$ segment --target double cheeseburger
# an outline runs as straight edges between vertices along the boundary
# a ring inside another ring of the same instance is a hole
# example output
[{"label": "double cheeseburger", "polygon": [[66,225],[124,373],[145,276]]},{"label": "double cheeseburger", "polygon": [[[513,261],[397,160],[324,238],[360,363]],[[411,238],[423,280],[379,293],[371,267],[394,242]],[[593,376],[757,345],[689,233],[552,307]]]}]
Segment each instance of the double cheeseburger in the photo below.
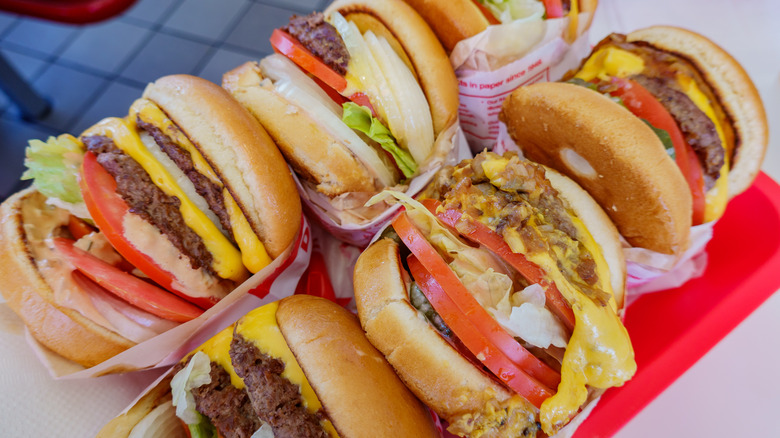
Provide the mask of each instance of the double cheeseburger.
[{"label": "double cheeseburger", "polygon": [[[675,165],[682,177],[674,177],[674,184],[687,189],[690,223],[696,225],[716,220],[723,214],[728,200],[748,188],[759,171],[768,140],[766,116],[758,93],[745,71],[731,56],[705,37],[680,28],[656,26],[636,31],[626,35],[612,34],[600,42],[578,70],[569,72],[563,79],[596,91],[611,99],[602,98],[567,84],[536,86],[519,89],[505,101],[501,117],[514,139],[529,158],[555,168],[571,177],[590,192],[610,214],[630,243],[667,253],[677,253],[684,248],[684,218],[662,219],[669,225],[675,220],[677,237],[646,246],[657,234],[651,229],[630,225],[626,216],[654,215],[662,209],[683,211],[676,197],[663,195],[649,205],[661,205],[645,212],[642,191],[653,197],[668,178],[667,167]],[[629,111],[642,121],[626,122]],[[582,158],[579,165],[570,159],[572,152]],[[542,130],[541,126],[551,126],[552,131]]]},{"label": "double cheeseburger", "polygon": [[276,257],[292,242],[300,224],[301,208],[292,177],[279,151],[260,125],[221,88],[205,80],[188,76],[166,76],[149,85],[141,98],[133,103],[126,118],[105,118],[76,138],[67,134],[44,142],[31,140],[25,177],[34,179],[34,187],[16,194],[3,203],[0,248],[6,262],[0,268],[4,282],[0,291],[40,342],[64,357],[90,367],[179,323],[195,318]]},{"label": "double cheeseburger", "polygon": [[577,184],[553,171],[510,154],[503,156],[487,152],[442,171],[421,197],[421,202],[395,194],[405,207],[385,236],[370,246],[358,259],[354,275],[355,292],[360,321],[372,343],[383,353],[405,383],[425,403],[449,423],[449,431],[460,436],[480,437],[535,436],[540,430],[552,437],[568,424],[581,422],[581,412],[608,387],[619,386],[632,377],[636,368],[632,346],[620,317],[624,301],[625,266],[616,229],[595,202]]},{"label": "double cheeseburger", "polygon": [[248,437],[252,436],[280,438],[317,437],[438,437],[431,415],[402,383],[382,356],[367,340],[356,318],[343,308],[325,299],[304,295],[296,295],[254,310],[204,344],[174,368],[174,376],[151,390],[127,412],[105,426],[97,437],[160,436],[183,436],[183,429],[187,428],[191,437]]},{"label": "double cheeseburger", "polygon": [[[447,51],[451,52],[460,41],[474,36],[482,32],[492,25],[506,24],[517,20],[530,21],[567,17],[571,20],[570,28],[575,38],[578,27],[578,13],[583,12],[595,12],[598,0],[403,0],[416,10],[431,27]],[[588,29],[589,22],[583,28]]]},{"label": "double cheeseburger", "polygon": [[456,122],[458,105],[457,81],[444,51],[427,25],[410,7],[399,0],[343,0],[332,3],[325,12],[292,17],[288,25],[273,31],[271,43],[277,53],[257,62],[249,62],[225,74],[222,85],[256,117],[272,136],[291,165],[309,188],[331,199],[351,193],[367,193],[360,205],[371,195],[385,187],[397,186],[425,170],[438,158],[444,158],[452,145],[440,135]]}]

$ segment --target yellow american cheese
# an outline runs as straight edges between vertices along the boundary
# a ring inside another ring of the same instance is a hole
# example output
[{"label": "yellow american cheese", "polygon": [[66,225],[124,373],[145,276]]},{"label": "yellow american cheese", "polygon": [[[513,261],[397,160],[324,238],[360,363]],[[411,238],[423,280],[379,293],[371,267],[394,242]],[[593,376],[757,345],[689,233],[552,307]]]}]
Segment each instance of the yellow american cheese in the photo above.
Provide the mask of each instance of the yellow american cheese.
[{"label": "yellow american cheese", "polygon": [[608,46],[597,51],[588,59],[583,67],[574,77],[587,81],[597,78],[605,81],[609,81],[611,77],[625,77],[643,72],[645,66],[644,61],[641,57],[628,51],[614,47]]},{"label": "yellow american cheese", "polygon": [[243,264],[254,274],[272,262],[263,244],[251,228],[248,221],[235,201],[226,188],[223,191],[224,204],[230,218],[232,230],[237,244],[241,250]]},{"label": "yellow american cheese", "polygon": [[149,175],[154,184],[169,196],[176,196],[180,201],[179,209],[186,225],[201,237],[207,249],[213,256],[212,268],[220,277],[237,281],[241,281],[246,278],[246,270],[243,266],[240,253],[221,232],[217,226],[190,200],[167,169],[157,160],[142,142],[133,124],[124,119],[116,118],[107,118],[95,125],[82,135],[88,136],[93,135],[103,135],[112,139],[117,147],[134,159]]},{"label": "yellow american cheese", "polygon": [[[282,361],[286,366],[281,376],[299,387],[304,406],[310,413],[315,413],[321,409],[322,405],[316,394],[306,378],[300,366],[295,358],[277,324],[276,315],[278,307],[278,302],[273,302],[250,312],[237,322],[236,333],[253,342],[256,347],[264,353]],[[339,437],[330,420],[322,420],[321,424],[331,437]]]},{"label": "yellow american cheese", "polygon": [[220,365],[230,375],[231,383],[235,388],[242,389],[245,387],[243,380],[235,372],[229,354],[230,345],[233,335],[233,324],[223,330],[200,346],[197,350],[201,351],[207,355],[211,361]]}]

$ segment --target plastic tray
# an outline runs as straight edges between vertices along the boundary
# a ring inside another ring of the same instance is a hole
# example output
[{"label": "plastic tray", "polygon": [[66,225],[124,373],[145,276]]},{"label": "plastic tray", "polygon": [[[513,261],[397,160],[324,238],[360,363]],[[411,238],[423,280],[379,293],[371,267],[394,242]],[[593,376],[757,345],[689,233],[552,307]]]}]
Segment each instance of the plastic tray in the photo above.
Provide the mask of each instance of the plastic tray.
[{"label": "plastic tray", "polygon": [[625,322],[634,346],[638,370],[634,378],[622,387],[609,390],[576,432],[575,438],[610,437],[697,361],[776,291],[780,286],[780,186],[765,174],[761,173],[751,188],[731,201],[723,218],[715,225],[713,238],[708,245],[709,263],[703,276],[693,280],[676,289],[649,294],[641,297],[627,308]]}]

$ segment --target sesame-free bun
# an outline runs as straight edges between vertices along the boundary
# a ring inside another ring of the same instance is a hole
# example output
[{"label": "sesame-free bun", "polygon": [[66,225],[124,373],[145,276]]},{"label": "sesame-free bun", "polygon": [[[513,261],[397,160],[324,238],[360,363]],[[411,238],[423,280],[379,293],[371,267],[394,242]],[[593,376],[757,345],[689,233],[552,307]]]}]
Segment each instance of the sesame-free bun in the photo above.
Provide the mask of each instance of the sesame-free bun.
[{"label": "sesame-free bun", "polygon": [[729,198],[733,197],[747,189],[752,183],[760,170],[768,142],[768,125],[765,111],[757,89],[744,69],[735,59],[715,43],[703,36],[682,28],[667,26],[655,26],[635,31],[627,35],[627,42],[644,41],[654,47],[681,57],[692,63],[716,95],[717,99],[727,114],[735,133],[735,151],[729,174]]},{"label": "sesame-free bun", "polygon": [[681,254],[688,248],[692,211],[692,199],[686,182],[676,164],[667,154],[660,140],[647,125],[627,110],[605,96],[581,86],[564,83],[540,83],[516,89],[504,102],[499,119],[506,124],[508,132],[528,159],[555,169],[572,179],[589,193],[607,213],[623,236],[631,245],[667,254]]},{"label": "sesame-free bun", "polygon": [[23,207],[28,207],[33,210],[48,208],[45,204],[45,197],[33,189],[27,189],[10,196],[0,207],[0,257],[3,261],[0,265],[0,276],[3,280],[0,292],[10,308],[20,317],[34,338],[43,345],[62,356],[86,367],[91,367],[135,345],[135,343],[91,321],[76,310],[56,304],[54,292],[48,281],[39,270],[28,243],[25,230],[26,224],[23,217]]},{"label": "sesame-free bun", "polygon": [[214,169],[245,215],[252,229],[260,239],[271,257],[276,258],[292,243],[300,225],[301,205],[292,175],[276,145],[263,128],[245,109],[222,88],[204,79],[187,75],[172,75],[161,78],[147,86],[143,96],[157,104],[179,127],[188,137]]},{"label": "sesame-free bun", "polygon": [[280,330],[340,436],[347,438],[367,437],[437,437],[438,433],[427,410],[403,384],[379,351],[368,341],[356,317],[343,308],[326,299],[305,295],[295,295],[280,301],[276,316]]},{"label": "sesame-free bun", "polygon": [[[490,25],[497,22],[496,18],[485,16],[491,13],[478,7],[475,0],[404,0],[420,14],[431,27],[447,51],[451,52],[459,41],[476,35],[483,31]],[[598,0],[579,0],[579,12],[595,12]],[[586,23],[585,30],[589,27],[590,23]]]}]

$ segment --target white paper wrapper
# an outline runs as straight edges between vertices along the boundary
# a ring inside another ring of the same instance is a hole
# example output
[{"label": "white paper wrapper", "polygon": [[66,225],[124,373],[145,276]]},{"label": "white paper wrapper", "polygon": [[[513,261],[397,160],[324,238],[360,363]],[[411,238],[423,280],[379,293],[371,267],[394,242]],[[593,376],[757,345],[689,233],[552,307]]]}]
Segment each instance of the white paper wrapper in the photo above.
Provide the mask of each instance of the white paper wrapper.
[{"label": "white paper wrapper", "polygon": [[490,26],[478,35],[459,42],[449,57],[459,81],[460,97],[460,117],[462,128],[474,153],[494,147],[499,131],[498,115],[505,98],[516,88],[534,83],[558,80],[569,70],[577,67],[590,50],[586,26],[590,21],[590,13],[580,13],[578,36],[572,43],[567,41],[569,18],[519,22]]},{"label": "white paper wrapper", "polygon": [[[382,204],[374,207],[368,218],[361,216],[365,212],[362,204],[374,194],[366,194],[365,198],[357,202],[352,201],[354,208],[344,209],[336,209],[333,201],[303,183],[296,178],[296,182],[305,209],[310,217],[321,224],[324,229],[337,239],[358,247],[365,247],[377,231],[383,228],[397,212],[400,206],[389,206]],[[466,158],[471,158],[471,152],[459,124],[456,123],[438,136],[436,148],[445,151],[439,158],[427,163],[421,174],[412,179],[405,191],[409,196],[413,196],[424,188],[439,169],[447,164],[454,164]]]},{"label": "white paper wrapper", "polygon": [[141,343],[91,368],[85,368],[59,356],[37,342],[28,334],[28,341],[54,378],[85,378],[172,365],[189,352],[249,311],[264,304],[289,296],[295,291],[298,281],[308,265],[312,250],[311,229],[305,217],[302,217],[301,226],[294,242],[276,259],[269,265],[255,274],[210,309],[194,320],[184,323],[149,340]]}]

